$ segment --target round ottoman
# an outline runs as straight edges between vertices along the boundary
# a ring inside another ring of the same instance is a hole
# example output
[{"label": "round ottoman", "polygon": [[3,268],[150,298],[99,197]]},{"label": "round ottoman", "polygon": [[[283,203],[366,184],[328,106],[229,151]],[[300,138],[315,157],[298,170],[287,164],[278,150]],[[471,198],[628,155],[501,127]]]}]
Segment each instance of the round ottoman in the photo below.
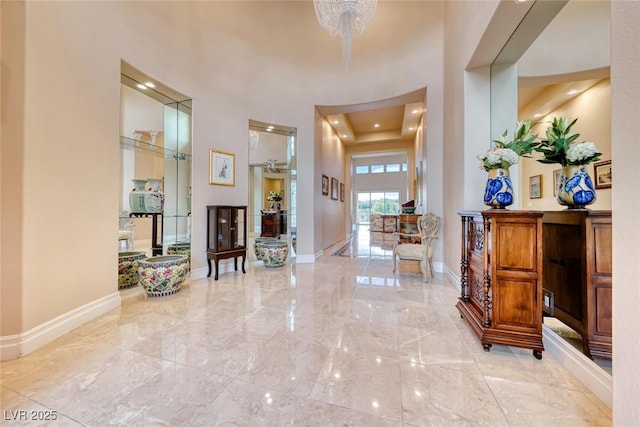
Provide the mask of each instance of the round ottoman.
[{"label": "round ottoman", "polygon": [[118,252],[118,289],[125,289],[133,287],[137,285],[139,281],[138,268],[139,261],[146,258],[145,252],[141,251],[137,251],[133,252]]},{"label": "round ottoman", "polygon": [[140,283],[149,297],[156,297],[170,295],[179,291],[187,275],[187,265],[188,263],[186,255],[167,255],[163,256],[154,256],[139,261],[138,271]]},{"label": "round ottoman", "polygon": [[288,243],[284,241],[275,240],[261,243],[258,249],[259,251],[259,258],[262,259],[266,267],[279,267],[284,265],[289,249]]}]

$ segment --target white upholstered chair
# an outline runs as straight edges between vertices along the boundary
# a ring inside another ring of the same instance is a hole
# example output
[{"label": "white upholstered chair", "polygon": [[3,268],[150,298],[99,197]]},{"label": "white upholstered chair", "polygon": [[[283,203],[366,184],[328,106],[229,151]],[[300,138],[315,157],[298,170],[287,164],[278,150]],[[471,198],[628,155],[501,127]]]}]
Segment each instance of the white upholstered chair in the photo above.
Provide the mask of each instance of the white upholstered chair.
[{"label": "white upholstered chair", "polygon": [[418,231],[416,234],[394,233],[397,237],[394,244],[393,251],[393,271],[396,272],[397,263],[397,259],[419,261],[422,275],[425,282],[428,280],[427,273],[427,266],[432,277],[433,273],[433,267],[432,263],[433,251],[431,244],[432,240],[438,238],[438,234],[441,226],[441,217],[429,212],[421,216],[417,221],[417,227]]}]

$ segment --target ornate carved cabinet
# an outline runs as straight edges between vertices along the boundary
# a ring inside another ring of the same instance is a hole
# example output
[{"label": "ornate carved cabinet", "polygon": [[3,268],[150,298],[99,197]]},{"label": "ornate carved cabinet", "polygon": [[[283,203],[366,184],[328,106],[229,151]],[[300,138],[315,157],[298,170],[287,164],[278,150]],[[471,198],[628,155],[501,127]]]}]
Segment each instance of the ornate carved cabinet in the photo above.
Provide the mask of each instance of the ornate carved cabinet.
[{"label": "ornate carved cabinet", "polygon": [[612,230],[611,211],[575,210],[577,211],[553,211],[545,212],[543,218],[543,241],[544,289],[553,293],[554,300],[553,315],[561,321],[582,335],[583,351],[587,356],[611,359],[612,341]]},{"label": "ornate carved cabinet", "polygon": [[216,205],[214,206],[207,206],[207,249],[208,277],[212,275],[211,262],[213,258],[215,265],[215,275],[214,279],[218,281],[219,265],[219,260],[230,258],[234,258],[234,269],[238,271],[237,258],[242,256],[242,272],[245,273],[245,263],[247,247],[247,206],[239,206]]},{"label": "ornate carved cabinet", "polygon": [[542,335],[542,212],[528,211],[486,210],[481,212],[462,211],[458,212],[462,220],[461,295],[456,307],[478,337],[487,352],[494,343],[532,349],[535,357],[541,359],[543,348]]}]

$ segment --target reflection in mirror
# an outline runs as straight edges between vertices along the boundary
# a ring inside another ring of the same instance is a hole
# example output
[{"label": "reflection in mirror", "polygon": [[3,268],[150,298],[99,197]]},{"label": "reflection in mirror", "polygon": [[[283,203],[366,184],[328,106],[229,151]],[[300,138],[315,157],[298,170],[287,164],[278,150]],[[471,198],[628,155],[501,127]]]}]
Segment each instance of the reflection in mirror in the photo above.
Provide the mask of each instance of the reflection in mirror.
[{"label": "reflection in mirror", "polygon": [[[296,198],[296,179],[297,175],[296,166],[296,138],[297,130],[292,127],[277,125],[250,120],[248,137],[249,153],[249,202],[248,206],[249,238],[251,246],[256,238],[275,238],[288,241],[290,245],[289,255],[295,257],[297,243]],[[250,251],[251,256],[256,256]]]},{"label": "reflection in mirror", "polygon": [[143,252],[147,256],[167,254],[190,254],[191,198],[191,155],[192,151],[191,128],[191,100],[165,86],[123,62],[121,80],[121,123],[120,127],[121,169],[120,225],[130,231],[131,239],[123,249]]},{"label": "reflection in mirror", "polygon": [[[504,97],[504,87],[514,88],[506,95],[517,104],[517,119],[539,122],[534,132],[544,137],[547,124],[553,117],[566,116],[579,119],[573,130],[581,134],[580,141],[587,140],[595,142],[605,161],[611,158],[610,140],[609,33],[609,2],[572,0],[554,2],[536,1],[491,68],[492,124],[492,135],[499,135],[506,127],[513,128],[510,120],[505,120],[505,113],[493,102]],[[576,227],[563,231],[565,237],[554,245],[561,251],[577,245],[570,258],[551,256],[546,249],[550,246],[545,238],[545,231],[553,228],[554,232],[547,232],[546,236],[559,235],[561,227],[556,219],[543,220],[543,262],[545,266],[545,293],[555,306],[544,317],[545,333],[554,333],[568,345],[583,353],[607,372],[611,373],[611,308],[610,297],[612,286],[610,262],[604,271],[599,271],[599,283],[593,283],[586,273],[589,254],[579,255],[585,238]],[[520,208],[545,211],[545,218],[560,218],[567,215],[551,216],[563,208],[555,200],[554,176],[560,164],[543,165],[533,159],[522,159],[520,163],[518,193],[520,197]],[[597,202],[589,207],[598,212],[598,218],[610,217],[611,196],[608,190],[597,190]],[[541,176],[541,194],[537,197],[530,197],[529,177]],[[611,221],[607,225],[595,230],[601,243],[611,233]],[[610,243],[598,251],[611,260],[611,247]],[[562,260],[554,271],[550,263],[557,258]],[[569,274],[571,268],[576,269],[576,276]],[[593,165],[589,165],[589,173],[593,176]],[[505,74],[511,80],[505,85]],[[592,293],[598,292],[598,301]],[[599,261],[598,268],[605,266]]]}]

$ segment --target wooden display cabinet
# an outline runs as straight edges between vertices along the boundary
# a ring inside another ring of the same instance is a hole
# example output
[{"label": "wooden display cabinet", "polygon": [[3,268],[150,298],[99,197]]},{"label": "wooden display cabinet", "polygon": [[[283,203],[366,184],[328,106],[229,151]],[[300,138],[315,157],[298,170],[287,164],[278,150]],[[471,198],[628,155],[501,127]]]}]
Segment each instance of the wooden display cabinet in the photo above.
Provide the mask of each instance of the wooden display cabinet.
[{"label": "wooden display cabinet", "polygon": [[207,251],[208,273],[207,278],[212,275],[211,260],[214,260],[215,266],[215,274],[214,279],[218,281],[219,267],[219,260],[223,259],[234,258],[234,268],[236,272],[238,269],[237,258],[242,256],[242,272],[246,274],[245,265],[247,246],[247,206],[214,205],[214,206],[207,206]]},{"label": "wooden display cabinet", "polygon": [[542,338],[542,212],[497,210],[478,212],[462,211],[458,213],[462,218],[461,283],[461,295],[456,307],[478,337],[485,351],[490,351],[492,343],[533,349],[534,357],[541,359],[544,348]]},{"label": "wooden display cabinet", "polygon": [[543,218],[543,246],[544,288],[553,294],[553,316],[573,329],[582,336],[583,353],[589,357],[611,359],[612,355],[612,230],[611,211],[574,210],[576,211],[553,211],[545,212]]},{"label": "wooden display cabinet", "polygon": [[[397,228],[399,233],[406,234],[418,234],[417,222],[421,215],[417,214],[399,214],[398,217],[398,223]],[[402,242],[410,241],[410,239],[412,243],[420,243],[421,239],[418,237],[409,238],[409,237],[402,236],[398,238]]]}]

